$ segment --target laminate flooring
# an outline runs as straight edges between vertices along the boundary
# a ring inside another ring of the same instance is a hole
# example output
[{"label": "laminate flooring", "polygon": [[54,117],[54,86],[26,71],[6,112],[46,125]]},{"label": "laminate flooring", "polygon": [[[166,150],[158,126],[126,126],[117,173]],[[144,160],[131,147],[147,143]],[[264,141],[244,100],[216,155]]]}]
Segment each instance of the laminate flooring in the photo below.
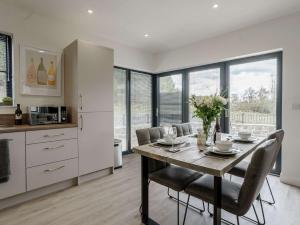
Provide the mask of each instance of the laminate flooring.
[{"label": "laminate flooring", "polygon": [[[140,200],[140,156],[133,154],[124,156],[124,163],[122,169],[115,170],[115,174],[93,181],[36,199],[14,207],[0,211],[0,225],[141,225],[139,212]],[[281,183],[277,177],[270,176],[270,181],[277,202],[275,206],[264,205],[267,223],[267,225],[300,225],[300,189],[290,186]],[[167,197],[167,188],[152,182],[150,184],[150,213],[151,217],[162,225],[176,225],[176,202]],[[205,225],[212,224],[213,220],[206,211],[202,216],[193,210],[189,210],[187,218],[186,225]],[[269,192],[265,185],[262,192],[263,198],[269,198]],[[223,216],[235,222],[235,217],[224,211]],[[184,214],[184,207],[180,206],[180,212],[181,222]],[[252,224],[247,221],[241,219],[241,225],[247,225]],[[201,204],[199,200],[192,199],[194,204]],[[235,182],[241,182],[240,178],[235,178]],[[182,199],[186,198],[186,194],[181,194]],[[253,217],[253,212],[250,211],[248,215]]]}]

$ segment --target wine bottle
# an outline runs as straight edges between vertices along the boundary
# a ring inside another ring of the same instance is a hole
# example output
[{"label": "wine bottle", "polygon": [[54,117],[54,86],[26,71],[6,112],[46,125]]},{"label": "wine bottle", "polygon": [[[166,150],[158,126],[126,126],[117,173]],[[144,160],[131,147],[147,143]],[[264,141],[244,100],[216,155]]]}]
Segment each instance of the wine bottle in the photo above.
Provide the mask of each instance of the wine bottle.
[{"label": "wine bottle", "polygon": [[17,109],[15,111],[15,125],[21,125],[22,123],[22,110],[20,108],[20,104],[17,104]]},{"label": "wine bottle", "polygon": [[51,61],[51,64],[48,71],[48,85],[51,86],[55,86],[56,84],[56,69],[54,65],[54,63],[55,62]]},{"label": "wine bottle", "polygon": [[37,74],[37,81],[39,85],[47,85],[48,77],[47,72],[43,63],[43,59],[41,56],[41,60],[40,63],[38,67]]},{"label": "wine bottle", "polygon": [[214,144],[217,140],[217,134],[221,132],[221,128],[219,118],[216,118],[216,122],[214,132],[215,130],[214,135]]}]

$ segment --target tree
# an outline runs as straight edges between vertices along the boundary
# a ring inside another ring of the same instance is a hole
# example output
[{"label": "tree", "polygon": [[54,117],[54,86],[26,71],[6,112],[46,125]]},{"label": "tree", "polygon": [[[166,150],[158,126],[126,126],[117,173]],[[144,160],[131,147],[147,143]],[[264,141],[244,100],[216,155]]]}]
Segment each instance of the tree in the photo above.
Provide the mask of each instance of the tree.
[{"label": "tree", "polygon": [[256,96],[256,92],[253,88],[249,87],[250,88],[246,89],[243,95],[243,96],[244,101],[247,101],[249,103],[253,102],[255,100]]},{"label": "tree", "polygon": [[171,76],[167,76],[160,79],[160,88],[161,92],[175,92],[179,91],[175,88],[175,84],[174,81],[173,81]]},{"label": "tree", "polygon": [[258,90],[256,94],[259,99],[259,100],[263,101],[266,100],[269,94],[269,92],[266,88],[262,87],[261,87],[259,91]]}]

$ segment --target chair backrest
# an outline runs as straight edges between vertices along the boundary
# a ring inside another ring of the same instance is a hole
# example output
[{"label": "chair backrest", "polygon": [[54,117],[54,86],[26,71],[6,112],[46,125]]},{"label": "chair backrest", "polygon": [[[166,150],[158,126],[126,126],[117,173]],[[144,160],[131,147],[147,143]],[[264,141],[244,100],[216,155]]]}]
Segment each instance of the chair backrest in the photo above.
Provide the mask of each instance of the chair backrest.
[{"label": "chair backrest", "polygon": [[273,165],[273,160],[277,152],[277,148],[278,142],[276,139],[270,139],[265,142],[257,148],[253,154],[247,170],[245,176],[239,195],[238,201],[239,207],[239,215],[244,215],[248,211],[252,204],[259,194],[262,187],[264,183],[266,177],[271,169]]},{"label": "chair backrest", "polygon": [[272,164],[272,168],[273,168],[276,161],[281,148],[282,143],[284,136],[284,131],[282,129],[278,129],[280,130],[277,130],[270,134],[267,139],[269,140],[271,139],[275,139],[277,140],[276,153],[274,156]]},{"label": "chair backrest", "polygon": [[157,141],[159,139],[163,138],[164,133],[164,129],[161,127],[151,127],[153,128],[148,128],[136,130],[137,140],[138,138],[138,143],[139,145],[143,145],[153,143]]},{"label": "chair backrest", "polygon": [[192,128],[190,123],[183,123],[181,124],[173,124],[172,127],[176,127],[177,131],[177,136],[179,137],[192,134],[193,133]]},{"label": "chair backrest", "polygon": [[[164,133],[164,129],[161,127],[151,127],[153,128],[148,128],[136,130],[136,133],[139,145],[144,145],[156,142],[159,139],[163,138]],[[168,164],[164,162],[152,159],[149,159],[148,162],[148,169],[149,173],[162,169],[168,166]]]}]

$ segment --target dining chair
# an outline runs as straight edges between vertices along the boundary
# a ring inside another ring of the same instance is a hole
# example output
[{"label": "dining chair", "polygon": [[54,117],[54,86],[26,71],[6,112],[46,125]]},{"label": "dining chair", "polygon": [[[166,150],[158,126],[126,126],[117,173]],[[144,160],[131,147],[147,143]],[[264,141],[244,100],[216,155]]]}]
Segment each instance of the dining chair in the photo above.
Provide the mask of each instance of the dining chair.
[{"label": "dining chair", "polygon": [[[256,210],[253,203],[258,196],[263,185],[265,179],[273,165],[273,160],[276,154],[278,142],[276,139],[272,139],[265,142],[257,148],[253,154],[245,175],[244,180],[242,184],[237,183],[224,179],[222,181],[222,191],[221,195],[222,201],[222,208],[228,212],[236,215],[238,225],[240,224],[239,217],[244,216],[252,206],[257,220],[256,223],[261,225]],[[187,207],[188,206],[190,196],[193,196],[209,203],[210,204],[214,204],[214,177],[210,175],[204,175],[186,187],[185,191],[188,195]],[[184,225],[186,220],[187,210],[186,206],[183,224]],[[260,206],[263,207],[260,197]]]},{"label": "dining chair", "polygon": [[192,127],[190,123],[184,123],[180,124],[173,124],[172,127],[175,127],[177,130],[177,136],[179,137],[193,134]]},{"label": "dining chair", "polygon": [[[169,188],[177,192],[177,224],[179,225],[179,202],[183,203],[179,197],[179,193],[185,189],[188,184],[202,176],[202,174],[188,169],[172,165],[167,163],[152,159],[148,159],[149,180],[160,184],[167,187],[169,192]],[[136,133],[139,145],[143,145],[153,143],[157,141],[158,139],[163,138],[164,133],[164,129],[160,127],[154,127],[150,128],[136,130]],[[204,212],[205,208],[201,209],[199,208],[200,212]],[[204,208],[204,202],[202,202],[203,206]]]},{"label": "dining chair", "polygon": [[[274,138],[277,140],[276,153],[274,156],[272,163],[272,166],[269,172],[271,172],[272,167],[273,168],[277,158],[279,152],[281,148],[281,146],[284,136],[284,131],[281,129],[275,131],[268,136],[267,140],[274,139]],[[232,175],[239,177],[244,178],[248,167],[249,165],[249,163],[245,161],[241,161],[240,163],[236,165],[233,169],[228,172],[231,176]],[[272,200],[273,201],[270,201],[262,199],[262,201],[267,203],[271,205],[275,204],[275,200],[267,175],[266,177],[266,181]]]}]

